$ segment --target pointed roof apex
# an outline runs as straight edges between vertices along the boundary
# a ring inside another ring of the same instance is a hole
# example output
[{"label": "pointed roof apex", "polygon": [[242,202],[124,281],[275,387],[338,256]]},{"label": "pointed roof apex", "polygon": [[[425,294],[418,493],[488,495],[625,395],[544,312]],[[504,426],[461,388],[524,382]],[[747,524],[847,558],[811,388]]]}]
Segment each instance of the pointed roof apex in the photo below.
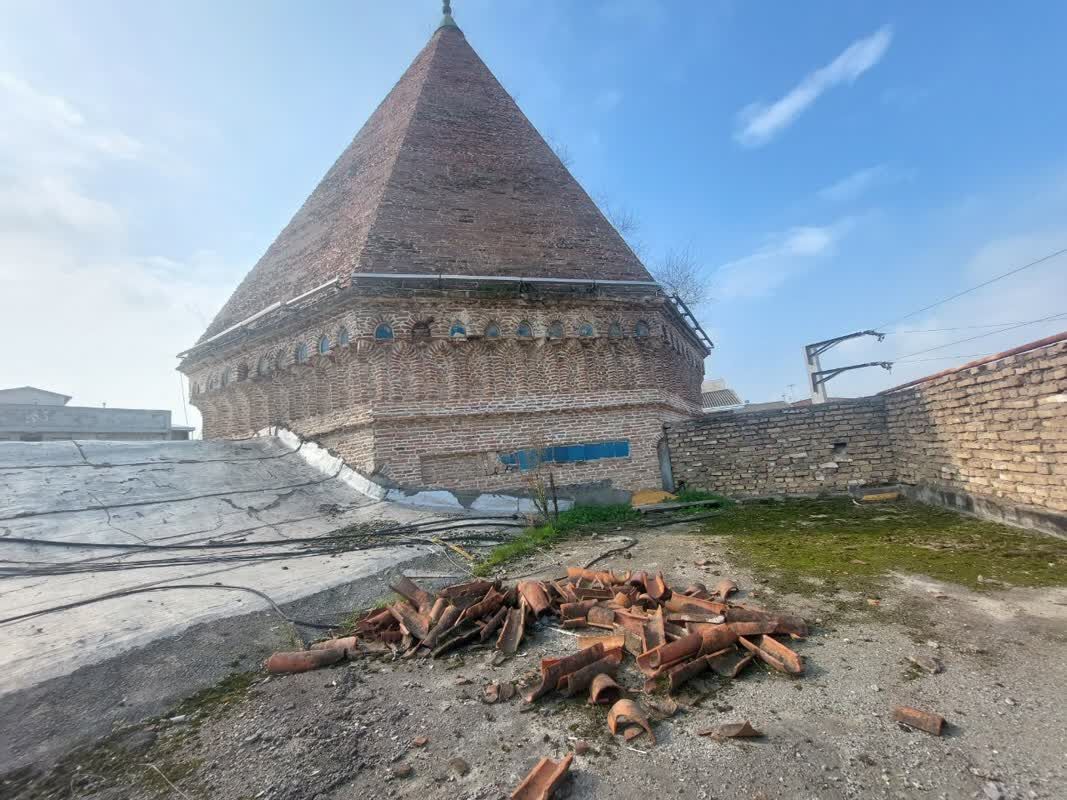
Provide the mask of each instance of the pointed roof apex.
[{"label": "pointed roof apex", "polygon": [[452,28],[458,30],[460,29],[452,17],[450,0],[443,0],[442,7],[442,18],[437,29],[446,28]]}]

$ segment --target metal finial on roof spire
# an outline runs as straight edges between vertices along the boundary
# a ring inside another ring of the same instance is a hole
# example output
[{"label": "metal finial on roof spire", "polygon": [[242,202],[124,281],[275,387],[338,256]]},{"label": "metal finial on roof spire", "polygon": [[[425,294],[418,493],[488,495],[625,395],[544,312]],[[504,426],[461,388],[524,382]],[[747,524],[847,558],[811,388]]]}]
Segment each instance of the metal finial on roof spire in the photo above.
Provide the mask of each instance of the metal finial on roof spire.
[{"label": "metal finial on roof spire", "polygon": [[443,0],[442,5],[442,10],[443,16],[439,25],[439,28],[443,28],[447,27],[454,28],[458,30],[458,26],[453,19],[451,11],[451,4],[450,0]]}]

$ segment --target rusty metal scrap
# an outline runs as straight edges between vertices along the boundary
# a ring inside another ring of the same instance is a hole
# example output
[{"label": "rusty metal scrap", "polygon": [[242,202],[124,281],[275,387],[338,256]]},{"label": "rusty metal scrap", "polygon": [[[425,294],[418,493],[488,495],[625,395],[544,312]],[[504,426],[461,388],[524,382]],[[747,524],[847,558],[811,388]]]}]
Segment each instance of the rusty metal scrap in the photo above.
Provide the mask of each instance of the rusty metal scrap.
[{"label": "rusty metal scrap", "polygon": [[546,757],[542,758],[511,795],[511,800],[549,800],[553,795],[556,789],[565,776],[573,760],[573,752],[558,762]]},{"label": "rusty metal scrap", "polygon": [[945,720],[940,715],[911,707],[899,706],[893,708],[892,713],[893,720],[906,726],[927,732],[937,736],[941,735]]},{"label": "rusty metal scrap", "polygon": [[609,711],[607,720],[609,729],[613,735],[617,735],[621,727],[624,729],[624,738],[630,740],[635,735],[626,735],[626,730],[635,725],[647,732],[652,744],[656,743],[655,735],[645,715],[637,704],[628,699],[621,699],[614,704]]}]

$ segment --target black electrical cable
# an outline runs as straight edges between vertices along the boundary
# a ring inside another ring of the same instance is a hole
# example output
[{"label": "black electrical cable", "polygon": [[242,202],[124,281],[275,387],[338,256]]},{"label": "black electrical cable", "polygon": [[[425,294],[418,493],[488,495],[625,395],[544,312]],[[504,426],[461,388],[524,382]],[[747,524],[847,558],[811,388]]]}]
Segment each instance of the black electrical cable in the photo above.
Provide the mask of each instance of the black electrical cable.
[{"label": "black electrical cable", "polygon": [[69,610],[99,602],[143,593],[182,589],[215,589],[250,592],[267,601],[270,605],[283,619],[292,624],[324,630],[330,630],[342,626],[341,622],[328,623],[311,622],[289,617],[270,596],[260,590],[250,587],[215,583],[213,584],[174,584],[121,590],[64,604],[0,619],[0,625],[7,625],[45,615]]},{"label": "black electrical cable", "polygon": [[526,523],[509,519],[491,518],[487,520],[466,520],[453,524],[441,526],[441,520],[431,520],[400,525],[367,532],[337,533],[328,533],[315,536],[262,541],[227,542],[211,541],[199,544],[164,544],[115,543],[63,540],[47,540],[25,537],[0,537],[0,544],[7,543],[59,548],[96,549],[115,549],[135,551],[192,550],[229,549],[256,547],[288,547],[292,545],[310,543],[337,542],[349,539],[376,536],[387,536],[413,532],[424,533],[443,532],[473,527],[526,527]]}]

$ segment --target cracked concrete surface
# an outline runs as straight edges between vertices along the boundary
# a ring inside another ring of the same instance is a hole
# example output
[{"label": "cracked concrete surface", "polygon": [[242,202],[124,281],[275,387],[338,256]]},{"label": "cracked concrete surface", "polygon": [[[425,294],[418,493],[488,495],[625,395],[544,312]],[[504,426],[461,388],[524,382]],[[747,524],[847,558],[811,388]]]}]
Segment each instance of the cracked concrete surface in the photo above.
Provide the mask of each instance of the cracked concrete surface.
[{"label": "cracked concrete surface", "polygon": [[[127,674],[159,644],[205,637],[204,626],[263,611],[268,603],[250,593],[212,585],[247,586],[266,593],[279,605],[306,602],[429,553],[430,546],[403,545],[311,556],[296,554],[275,561],[218,562],[219,550],[137,551],[140,544],[203,544],[207,542],[271,542],[322,535],[346,526],[442,519],[440,515],[373,499],[309,465],[294,449],[273,437],[245,441],[0,443],[0,642],[0,768],[18,765],[53,752],[58,742],[35,741],[33,700],[48,685],[53,696],[64,695],[57,683],[99,666],[114,679],[88,683],[100,694],[99,708],[123,707],[122,717],[160,706],[161,698],[198,686],[194,669],[185,680],[152,692],[141,692],[151,675],[135,680]],[[87,565],[138,560],[139,568],[43,576],[24,574],[25,568],[43,564]],[[203,584],[206,588],[143,592],[19,620],[10,619],[114,592],[166,586],[170,584]],[[48,546],[10,541],[16,538],[131,546],[132,550]],[[98,732],[111,713],[95,716],[82,705],[83,718],[70,721],[76,733]],[[240,626],[230,627],[226,635],[241,638]],[[310,607],[325,613],[330,604],[312,603]],[[132,683],[122,687],[120,664]],[[258,651],[227,645],[237,653]],[[276,614],[271,624],[283,636]]]}]

